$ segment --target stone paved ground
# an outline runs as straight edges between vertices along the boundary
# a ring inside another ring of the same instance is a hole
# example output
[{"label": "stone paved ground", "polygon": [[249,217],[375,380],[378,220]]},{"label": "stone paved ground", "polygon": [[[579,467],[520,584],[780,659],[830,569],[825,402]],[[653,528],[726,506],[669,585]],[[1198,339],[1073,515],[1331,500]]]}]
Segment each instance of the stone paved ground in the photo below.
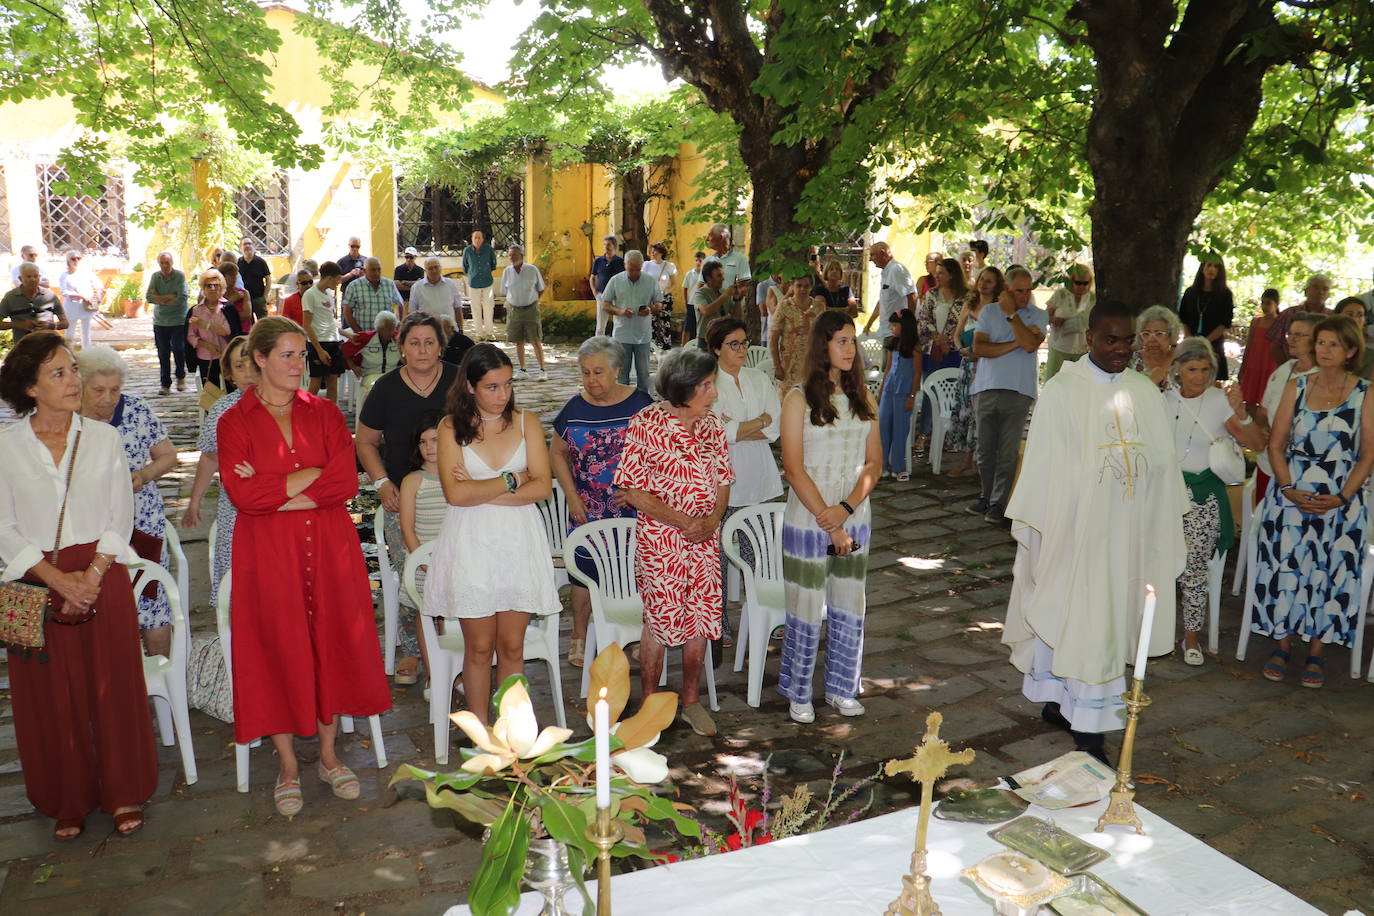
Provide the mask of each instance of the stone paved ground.
[{"label": "stone paved ground", "polygon": [[[363,798],[345,803],[308,783],[306,811],[291,824],[275,814],[268,793],[275,770],[269,749],[252,752],[252,793],[235,792],[231,728],[196,711],[191,715],[201,780],[185,786],[176,747],[161,749],[161,779],[144,830],[133,840],[108,839],[109,818],[94,816],[80,841],[59,846],[51,838],[51,822],[34,814],[25,800],[6,697],[0,719],[0,913],[437,913],[461,898],[477,864],[478,840],[407,792],[397,802],[360,735],[345,740],[345,757],[363,779]],[[822,792],[837,754],[845,751],[847,775],[870,776],[883,760],[909,752],[931,707],[944,711],[946,736],[979,752],[968,775],[991,779],[1069,750],[1068,737],[1045,726],[1018,691],[1018,680],[998,642],[1010,580],[1012,551],[1007,533],[957,511],[972,494],[972,484],[922,470],[906,485],[884,482],[877,495],[864,689],[868,716],[844,720],[823,706],[811,728],[792,725],[774,688],[777,661],[771,656],[763,704],[757,711],[743,703],[743,676],[718,667],[720,737],[705,740],[678,726],[660,741],[684,797],[720,825],[730,774],[755,790],[763,759],[771,754],[776,796],[796,782],[812,781]],[[1154,704],[1144,715],[1137,760],[1141,802],[1190,832],[1328,912],[1374,908],[1374,819],[1368,798],[1374,782],[1374,687],[1349,680],[1346,651],[1334,651],[1327,688],[1316,692],[1258,677],[1265,647],[1256,644],[1243,664],[1234,660],[1240,603],[1226,596],[1221,656],[1194,670],[1171,658],[1151,666]],[[157,400],[151,351],[126,353],[135,368],[129,389],[153,397],[186,461],[163,485],[178,515],[193,474],[195,413],[190,393]],[[383,717],[389,760],[433,765],[432,739],[419,687],[394,689],[395,709]],[[556,348],[551,382],[519,384],[519,398],[548,417],[577,384],[568,348]],[[195,604],[204,605],[206,591],[204,532],[187,532]],[[913,796],[904,784],[878,784],[874,812],[909,805]],[[530,669],[538,710],[551,720],[547,677],[537,664]],[[128,340],[147,340],[143,326],[119,321],[115,330]],[[579,672],[564,666],[571,720]],[[202,606],[192,615],[197,631],[214,625]]]}]

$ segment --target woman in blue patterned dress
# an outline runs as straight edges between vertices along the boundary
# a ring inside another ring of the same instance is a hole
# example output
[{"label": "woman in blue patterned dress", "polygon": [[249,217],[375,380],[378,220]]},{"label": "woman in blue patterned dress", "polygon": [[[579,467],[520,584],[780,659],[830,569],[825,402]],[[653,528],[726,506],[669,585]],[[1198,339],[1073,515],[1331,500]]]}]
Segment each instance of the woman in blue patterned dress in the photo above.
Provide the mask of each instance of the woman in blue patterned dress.
[{"label": "woman in blue patterned dress", "polygon": [[973,339],[981,311],[985,306],[998,300],[1005,286],[1003,273],[996,267],[986,266],[980,273],[974,287],[965,298],[956,329],[956,336],[963,361],[955,397],[955,410],[950,422],[948,446],[951,450],[964,452],[964,458],[959,467],[950,472],[950,476],[965,476],[973,472],[977,438],[976,417],[970,392],[977,366],[977,360],[972,351]]},{"label": "woman in blue patterned dress", "polygon": [[[134,495],[134,537],[131,545],[144,558],[168,566],[168,552],[164,541],[166,520],[164,502],[155,482],[177,465],[178,458],[165,427],[142,398],[121,393],[128,369],[120,356],[108,346],[87,346],[78,354],[77,361],[83,384],[82,416],[114,425],[119,432],[128,463]],[[152,596],[140,595],[137,603],[139,624],[146,653],[170,656],[171,608],[164,589],[157,585]]]},{"label": "woman in blue patterned dress", "polygon": [[[204,495],[219,470],[217,430],[220,417],[238,402],[244,390],[258,381],[258,370],[246,348],[247,336],[240,336],[230,341],[221,360],[221,375],[234,389],[214,402],[203,421],[198,443],[201,454],[188,503],[181,522],[182,528],[197,528],[202,523],[201,506]],[[221,485],[215,514],[216,538],[212,567],[210,607],[216,607],[220,582],[231,567],[232,539],[237,510]]]},{"label": "woman in blue patterned dress", "polygon": [[[605,336],[587,339],[578,350],[578,362],[583,383],[583,392],[573,396],[554,419],[550,453],[550,466],[568,502],[569,531],[588,522],[617,517],[634,517],[635,511],[619,499],[611,482],[619,463],[630,419],[653,401],[648,394],[632,386],[616,383],[624,352],[618,343]],[[584,662],[586,633],[591,614],[589,590],[573,581],[570,595],[573,619],[569,650],[569,664],[581,668]],[[589,557],[579,567],[595,579],[595,568]]]},{"label": "woman in blue patterned dress", "polygon": [[1276,639],[1277,646],[1262,670],[1267,680],[1282,681],[1295,636],[1308,640],[1309,648],[1300,683],[1306,687],[1321,687],[1324,682],[1324,647],[1332,641],[1350,647],[1362,608],[1360,580],[1367,528],[1364,483],[1374,465],[1374,401],[1365,397],[1370,383],[1351,373],[1363,357],[1364,337],[1350,318],[1335,316],[1322,320],[1315,328],[1316,372],[1289,382],[1274,418],[1268,450],[1275,477],[1260,506],[1254,596],[1256,613],[1252,631]]}]

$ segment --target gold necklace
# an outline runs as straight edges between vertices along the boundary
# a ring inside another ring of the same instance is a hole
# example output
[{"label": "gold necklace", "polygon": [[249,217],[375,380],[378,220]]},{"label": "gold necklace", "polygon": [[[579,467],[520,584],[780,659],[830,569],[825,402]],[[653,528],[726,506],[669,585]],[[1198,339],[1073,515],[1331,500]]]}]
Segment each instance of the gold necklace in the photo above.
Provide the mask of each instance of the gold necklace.
[{"label": "gold necklace", "polygon": [[272,409],[280,416],[285,416],[294,399],[294,394],[284,404],[278,405],[268,400],[262,393],[260,388],[255,387],[254,392],[256,396],[262,404]]}]

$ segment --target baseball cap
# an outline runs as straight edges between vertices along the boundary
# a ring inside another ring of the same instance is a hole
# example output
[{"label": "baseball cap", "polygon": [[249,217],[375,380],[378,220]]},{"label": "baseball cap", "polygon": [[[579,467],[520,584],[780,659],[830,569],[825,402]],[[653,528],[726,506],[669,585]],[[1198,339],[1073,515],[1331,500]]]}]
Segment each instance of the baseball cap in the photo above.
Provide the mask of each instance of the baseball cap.
[{"label": "baseball cap", "polygon": [[410,256],[418,256],[418,252],[415,247],[411,246],[412,247],[406,247],[403,252],[403,255]]}]

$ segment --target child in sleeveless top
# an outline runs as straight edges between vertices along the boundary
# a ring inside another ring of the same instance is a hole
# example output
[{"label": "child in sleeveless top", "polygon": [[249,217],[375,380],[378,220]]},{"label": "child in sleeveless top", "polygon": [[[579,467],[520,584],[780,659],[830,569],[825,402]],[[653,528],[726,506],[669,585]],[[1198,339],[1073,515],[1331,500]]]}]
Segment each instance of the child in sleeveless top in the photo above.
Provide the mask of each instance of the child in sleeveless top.
[{"label": "child in sleeveless top", "polygon": [[[406,555],[410,554],[438,535],[448,507],[438,475],[438,426],[443,414],[436,411],[423,416],[417,426],[412,456],[412,471],[401,481],[399,519]],[[402,669],[413,670],[419,662],[414,659],[398,659],[396,682],[415,683],[417,674],[402,675]],[[400,600],[404,608],[402,625],[419,625],[415,617],[417,609],[411,606],[408,594],[403,588]],[[416,573],[417,591],[422,595],[427,570],[422,566]],[[420,639],[421,656],[426,655],[424,640]],[[436,625],[442,633],[442,621],[436,621]]]}]

